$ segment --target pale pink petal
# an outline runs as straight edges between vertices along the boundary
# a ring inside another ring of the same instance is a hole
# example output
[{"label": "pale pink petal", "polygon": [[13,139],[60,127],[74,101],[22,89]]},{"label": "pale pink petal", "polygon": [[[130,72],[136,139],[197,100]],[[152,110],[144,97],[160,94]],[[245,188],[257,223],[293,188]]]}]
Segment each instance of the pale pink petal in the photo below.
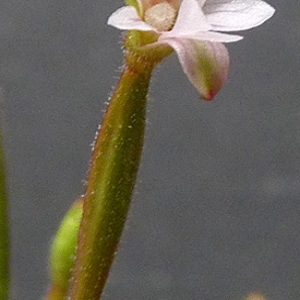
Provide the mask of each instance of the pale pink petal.
[{"label": "pale pink petal", "polygon": [[203,7],[203,6],[207,0],[197,0],[199,5],[201,6],[199,7]]},{"label": "pale pink petal", "polygon": [[240,40],[244,38],[240,35],[236,35],[223,33],[211,31],[206,31],[204,32],[200,31],[198,32],[194,32],[182,34],[171,35],[167,32],[163,32],[160,36],[158,41],[163,41],[164,39],[173,38],[177,38],[192,39],[200,41],[220,42],[224,43],[235,42]]},{"label": "pale pink petal", "polygon": [[208,22],[207,24],[206,18],[197,0],[183,0],[180,7],[175,25],[174,26],[171,31],[166,32],[169,37],[175,37],[180,34],[184,34],[199,31],[206,31],[212,28],[211,27]]},{"label": "pale pink petal", "polygon": [[107,23],[110,25],[119,29],[126,30],[132,30],[151,31],[157,31],[149,25],[142,21],[137,12],[135,8],[131,6],[124,6],[126,7],[122,7],[113,13],[109,18]]},{"label": "pale pink petal", "polygon": [[212,100],[223,84],[226,79],[229,65],[229,57],[227,49],[223,44],[219,43],[203,42],[194,40],[174,38],[162,40],[160,43],[166,43],[173,48],[176,52],[183,69],[191,82],[200,93],[201,97],[206,100]]},{"label": "pale pink petal", "polygon": [[200,6],[206,0],[183,0],[181,5],[177,19],[175,24],[172,30],[164,32],[160,35],[159,41],[166,38],[181,38],[194,39],[202,41],[221,42],[234,42],[242,39],[243,37],[236,35],[232,35],[210,31],[209,30],[213,28],[207,23],[206,18]]},{"label": "pale pink petal", "polygon": [[265,2],[260,0],[207,0],[203,6],[203,10],[208,22],[213,26],[213,30],[228,31],[236,31],[249,29],[258,26],[270,18],[274,13],[275,9]]}]

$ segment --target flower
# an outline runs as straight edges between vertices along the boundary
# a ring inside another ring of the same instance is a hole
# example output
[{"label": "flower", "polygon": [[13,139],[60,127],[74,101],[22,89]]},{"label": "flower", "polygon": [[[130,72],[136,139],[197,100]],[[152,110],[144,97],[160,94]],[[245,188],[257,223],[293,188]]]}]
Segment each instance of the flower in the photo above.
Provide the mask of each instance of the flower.
[{"label": "flower", "polygon": [[227,74],[229,65],[229,57],[227,49],[223,43],[233,42],[241,40],[244,37],[234,34],[229,34],[226,32],[246,30],[260,25],[271,17],[274,13],[275,9],[265,2],[261,0],[141,0],[137,0],[138,8],[131,6],[126,6],[119,9],[112,14],[108,20],[108,24],[122,30],[151,31],[157,33],[157,41],[146,46],[154,47],[160,45],[168,45],[174,49],[177,54],[183,69],[191,82],[200,93],[201,97],[206,100],[211,100],[220,89],[227,78]]}]

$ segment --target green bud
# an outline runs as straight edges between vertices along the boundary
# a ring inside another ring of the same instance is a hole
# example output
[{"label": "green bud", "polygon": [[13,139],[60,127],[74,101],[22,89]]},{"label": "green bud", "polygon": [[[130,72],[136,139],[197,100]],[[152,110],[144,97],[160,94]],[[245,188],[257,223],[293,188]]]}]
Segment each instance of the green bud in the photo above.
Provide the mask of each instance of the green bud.
[{"label": "green bud", "polygon": [[83,206],[83,199],[78,199],[69,210],[63,220],[52,243],[50,253],[50,269],[52,284],[66,291],[67,290],[73,266],[75,254],[79,228],[82,214]]}]

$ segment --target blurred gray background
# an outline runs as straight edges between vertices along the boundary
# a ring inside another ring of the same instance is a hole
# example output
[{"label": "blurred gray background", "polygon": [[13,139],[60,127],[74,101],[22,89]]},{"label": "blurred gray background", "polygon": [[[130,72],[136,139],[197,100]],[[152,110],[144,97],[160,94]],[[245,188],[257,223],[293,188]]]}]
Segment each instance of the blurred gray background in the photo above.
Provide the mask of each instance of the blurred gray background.
[{"label": "blurred gray background", "polygon": [[[103,299],[160,300],[198,299],[205,300],[238,300],[251,291],[261,291],[271,300],[300,300],[300,98],[299,80],[300,76],[300,0],[268,0],[277,10],[276,15],[261,27],[244,32],[245,40],[227,45],[232,59],[228,81],[212,103],[202,101],[183,73],[175,54],[156,70],[151,86],[144,153],[130,214],[117,257]],[[11,201],[13,299],[40,299],[46,292],[49,277],[47,260],[49,244],[66,210],[83,191],[94,135],[109,95],[117,81],[122,63],[121,32],[106,25],[107,18],[114,10],[123,5],[122,1],[80,0],[2,0],[0,10],[0,76],[2,121],[7,155]]]}]

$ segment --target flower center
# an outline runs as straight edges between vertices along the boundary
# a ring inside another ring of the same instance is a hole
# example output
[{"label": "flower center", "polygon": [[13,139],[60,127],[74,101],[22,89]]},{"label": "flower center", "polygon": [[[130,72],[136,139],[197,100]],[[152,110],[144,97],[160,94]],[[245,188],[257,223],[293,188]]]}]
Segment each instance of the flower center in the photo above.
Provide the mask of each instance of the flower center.
[{"label": "flower center", "polygon": [[166,2],[162,2],[153,6],[146,10],[144,17],[145,22],[153,27],[159,31],[167,31],[171,29],[175,23],[177,12],[173,6]]}]

